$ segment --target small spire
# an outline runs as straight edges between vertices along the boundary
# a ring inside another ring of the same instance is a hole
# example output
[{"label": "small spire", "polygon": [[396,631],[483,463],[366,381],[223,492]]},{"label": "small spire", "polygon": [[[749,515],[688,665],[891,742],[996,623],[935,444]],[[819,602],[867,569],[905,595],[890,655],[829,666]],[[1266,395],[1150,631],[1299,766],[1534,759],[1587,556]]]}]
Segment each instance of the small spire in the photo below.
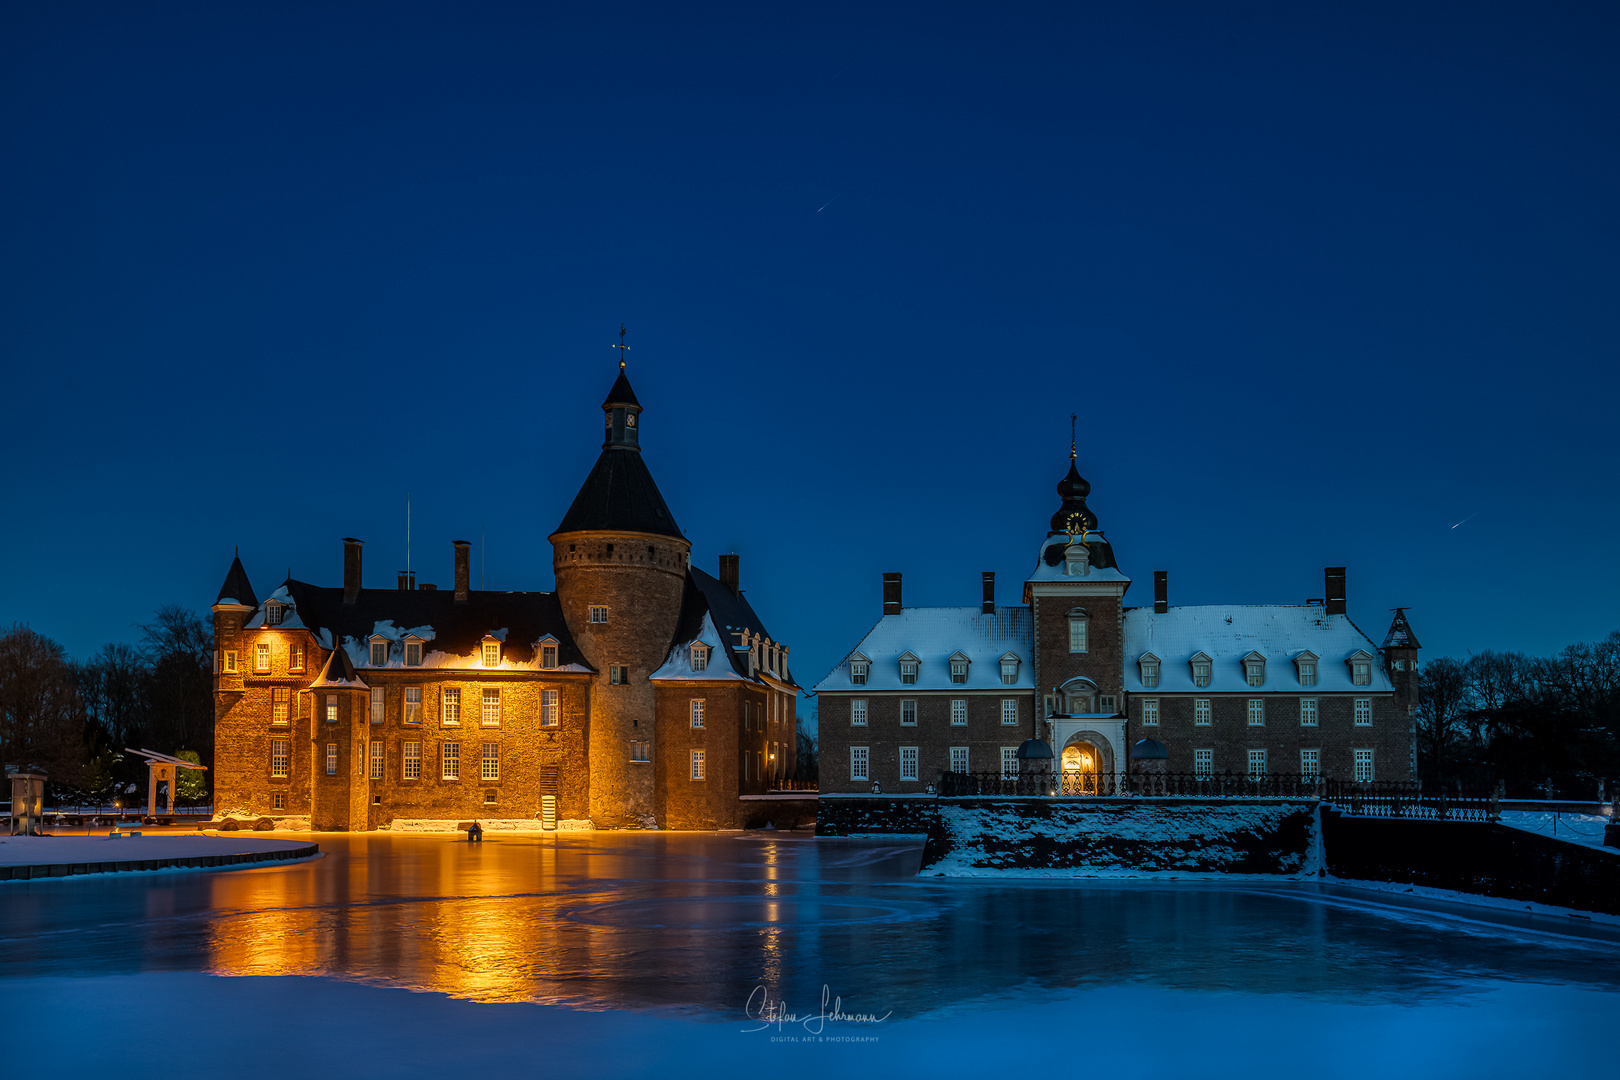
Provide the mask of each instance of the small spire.
[{"label": "small spire", "polygon": [[1076,445],[1076,423],[1077,415],[1071,412],[1071,462],[1077,459]]},{"label": "small spire", "polygon": [[629,350],[630,347],[623,342],[627,331],[625,325],[621,322],[621,328],[619,333],[620,343],[612,347],[621,350],[621,357],[619,363],[621,371],[625,370],[626,364],[625,355]]}]

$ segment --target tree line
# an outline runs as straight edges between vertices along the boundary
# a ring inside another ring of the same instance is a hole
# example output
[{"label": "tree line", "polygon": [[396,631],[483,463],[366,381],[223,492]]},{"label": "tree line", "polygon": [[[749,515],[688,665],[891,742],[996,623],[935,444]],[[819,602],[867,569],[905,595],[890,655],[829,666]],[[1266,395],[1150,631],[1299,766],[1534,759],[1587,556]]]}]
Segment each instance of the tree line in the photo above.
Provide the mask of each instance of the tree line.
[{"label": "tree line", "polygon": [[[70,659],[60,645],[20,622],[0,633],[0,762],[7,768],[35,769],[48,774],[53,802],[110,802],[116,795],[145,795],[146,771],[143,759],[125,752],[126,747],[171,753],[213,765],[213,634],[208,620],[176,604],[158,608],[149,622],[140,625],[136,643],[109,643],[83,662]],[[182,799],[206,796],[206,773],[182,769],[176,786]]]},{"label": "tree line", "polygon": [[1517,652],[1486,651],[1460,660],[1444,656],[1427,662],[1420,670],[1416,721],[1419,770],[1426,783],[1437,782],[1483,790],[1503,782],[1510,798],[1595,798],[1601,782],[1611,789],[1620,778],[1620,633],[1618,629],[1600,642],[1569,645],[1552,657],[1536,657]]}]

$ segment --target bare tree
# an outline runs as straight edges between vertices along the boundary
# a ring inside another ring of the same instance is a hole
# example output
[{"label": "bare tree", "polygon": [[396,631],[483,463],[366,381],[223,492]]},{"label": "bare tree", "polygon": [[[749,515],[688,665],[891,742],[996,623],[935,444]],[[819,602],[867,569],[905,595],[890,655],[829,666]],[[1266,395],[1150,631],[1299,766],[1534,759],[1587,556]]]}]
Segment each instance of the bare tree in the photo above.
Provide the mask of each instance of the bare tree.
[{"label": "bare tree", "polygon": [[0,764],[44,768],[54,781],[72,784],[80,782],[86,764],[85,719],[73,674],[61,646],[18,622],[0,637]]},{"label": "bare tree", "polygon": [[142,625],[143,653],[150,667],[149,696],[152,714],[149,737],[165,745],[152,748],[169,751],[182,747],[201,750],[205,763],[211,763],[213,731],[212,676],[211,671],[213,640],[210,625],[196,614],[174,603],[156,609],[153,621]]},{"label": "bare tree", "polygon": [[1442,780],[1450,777],[1457,762],[1458,751],[1468,735],[1464,721],[1472,705],[1471,679],[1465,665],[1449,657],[1441,657],[1425,664],[1420,671],[1416,718],[1418,753],[1421,771],[1431,778]]}]

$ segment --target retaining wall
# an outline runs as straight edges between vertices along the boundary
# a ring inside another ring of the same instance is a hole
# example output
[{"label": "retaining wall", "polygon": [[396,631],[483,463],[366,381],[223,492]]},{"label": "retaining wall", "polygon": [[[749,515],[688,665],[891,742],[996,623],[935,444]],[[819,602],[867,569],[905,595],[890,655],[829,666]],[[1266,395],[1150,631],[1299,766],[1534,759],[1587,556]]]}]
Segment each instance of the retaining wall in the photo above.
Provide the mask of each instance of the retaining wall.
[{"label": "retaining wall", "polygon": [[149,871],[173,868],[212,868],[308,858],[320,853],[317,845],[312,844],[301,847],[249,853],[184,856],[164,858],[73,863],[58,863],[0,866],[0,881],[34,880],[86,874]]}]

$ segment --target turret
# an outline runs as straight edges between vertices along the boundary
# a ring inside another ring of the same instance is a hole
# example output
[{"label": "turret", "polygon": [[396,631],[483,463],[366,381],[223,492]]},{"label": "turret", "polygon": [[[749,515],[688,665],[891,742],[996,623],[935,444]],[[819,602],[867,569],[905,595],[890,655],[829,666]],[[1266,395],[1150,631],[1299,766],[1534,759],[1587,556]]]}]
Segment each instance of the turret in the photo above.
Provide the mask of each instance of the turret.
[{"label": "turret", "polygon": [[1414,709],[1418,701],[1419,681],[1417,652],[1421,646],[1411,629],[1403,608],[1396,608],[1392,622],[1382,646],[1386,669],[1395,687],[1397,701],[1406,706],[1408,713]]}]

